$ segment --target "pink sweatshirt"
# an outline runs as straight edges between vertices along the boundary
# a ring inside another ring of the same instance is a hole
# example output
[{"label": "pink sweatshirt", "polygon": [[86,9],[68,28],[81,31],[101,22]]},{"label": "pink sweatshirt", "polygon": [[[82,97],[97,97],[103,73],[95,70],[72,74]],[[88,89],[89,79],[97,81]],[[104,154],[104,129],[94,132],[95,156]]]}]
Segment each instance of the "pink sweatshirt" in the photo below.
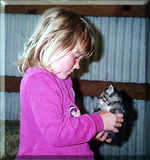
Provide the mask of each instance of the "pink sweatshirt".
[{"label": "pink sweatshirt", "polygon": [[80,115],[80,112],[78,108],[75,104],[75,100],[74,93],[72,86],[72,81],[70,77],[68,79],[64,80],[58,78],[54,75],[41,68],[29,68],[25,74],[21,82],[20,94],[21,108],[20,133],[20,140],[18,156],[42,156],[46,155],[50,156],[62,156],[66,155],[71,156],[93,156],[93,153],[90,149],[88,143],[95,135],[98,131],[99,132],[103,130],[103,122],[101,118],[97,113],[91,114],[86,114]]}]

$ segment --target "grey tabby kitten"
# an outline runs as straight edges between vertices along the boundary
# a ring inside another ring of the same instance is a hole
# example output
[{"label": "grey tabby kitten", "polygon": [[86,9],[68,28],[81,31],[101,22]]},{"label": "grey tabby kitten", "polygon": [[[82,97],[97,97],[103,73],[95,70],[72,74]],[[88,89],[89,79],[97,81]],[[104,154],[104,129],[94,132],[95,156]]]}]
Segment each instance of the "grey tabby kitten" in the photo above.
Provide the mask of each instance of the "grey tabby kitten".
[{"label": "grey tabby kitten", "polygon": [[[99,102],[98,106],[96,107],[95,112],[100,112],[105,110],[110,111],[110,112],[115,114],[116,113],[120,113],[125,114],[125,104],[124,106],[123,101],[121,95],[120,96],[119,92],[116,91],[112,85],[111,85],[101,93],[98,100]],[[108,132],[108,138],[113,138],[115,135],[115,133],[111,131],[106,131],[104,132]]]}]

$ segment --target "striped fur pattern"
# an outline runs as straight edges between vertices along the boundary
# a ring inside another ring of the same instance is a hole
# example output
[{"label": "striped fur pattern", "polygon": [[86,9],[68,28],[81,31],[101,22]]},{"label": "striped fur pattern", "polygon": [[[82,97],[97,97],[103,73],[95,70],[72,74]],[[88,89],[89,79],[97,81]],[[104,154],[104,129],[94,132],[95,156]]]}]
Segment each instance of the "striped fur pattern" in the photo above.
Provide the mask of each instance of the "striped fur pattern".
[{"label": "striped fur pattern", "polygon": [[[95,111],[96,112],[100,112],[105,110],[110,111],[110,112],[115,114],[117,113],[121,113],[125,114],[125,105],[123,104],[123,100],[121,96],[121,94],[119,94],[119,92],[112,86],[114,85],[111,85],[103,91],[100,95],[98,99],[99,103]],[[110,131],[106,131],[108,132],[109,132],[108,138],[109,137],[113,137],[115,134]]]}]

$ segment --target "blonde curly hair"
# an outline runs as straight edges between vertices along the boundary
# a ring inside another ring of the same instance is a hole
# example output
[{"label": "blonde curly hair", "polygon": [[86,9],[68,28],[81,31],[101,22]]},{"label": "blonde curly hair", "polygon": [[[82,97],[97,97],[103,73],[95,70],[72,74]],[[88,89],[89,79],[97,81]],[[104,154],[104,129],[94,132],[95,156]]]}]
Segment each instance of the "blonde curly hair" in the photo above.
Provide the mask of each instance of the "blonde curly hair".
[{"label": "blonde curly hair", "polygon": [[92,27],[91,26],[84,18],[73,12],[62,8],[51,8],[44,12],[33,34],[26,45],[24,49],[23,55],[21,57],[17,62],[19,71],[23,73],[30,67],[43,67],[46,69],[59,58],[63,57],[65,55],[71,51],[76,45],[78,43],[80,47],[79,48],[79,52],[84,53],[85,58],[91,55],[92,55],[95,50],[95,33]]}]

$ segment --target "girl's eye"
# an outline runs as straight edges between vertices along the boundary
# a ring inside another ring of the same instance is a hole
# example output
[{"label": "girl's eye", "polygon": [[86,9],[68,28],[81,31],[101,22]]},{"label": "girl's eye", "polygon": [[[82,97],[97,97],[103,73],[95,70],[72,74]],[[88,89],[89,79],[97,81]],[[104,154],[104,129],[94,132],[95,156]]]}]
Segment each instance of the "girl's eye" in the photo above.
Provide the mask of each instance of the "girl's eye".
[{"label": "girl's eye", "polygon": [[79,55],[74,57],[76,58],[74,59],[80,59],[80,61],[83,57],[83,55]]},{"label": "girl's eye", "polygon": [[76,56],[75,59],[80,59],[80,56]]}]

